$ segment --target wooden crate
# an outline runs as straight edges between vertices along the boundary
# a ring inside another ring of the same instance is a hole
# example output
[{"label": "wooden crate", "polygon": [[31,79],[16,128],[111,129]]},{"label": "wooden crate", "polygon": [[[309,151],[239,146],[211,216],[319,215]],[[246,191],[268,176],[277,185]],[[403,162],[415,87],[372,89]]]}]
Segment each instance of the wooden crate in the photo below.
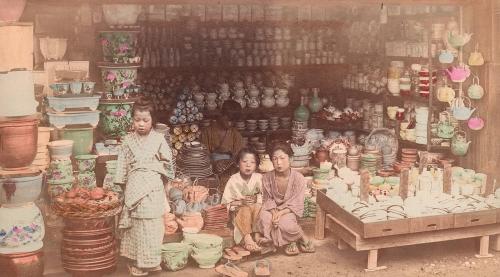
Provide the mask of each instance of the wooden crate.
[{"label": "wooden crate", "polygon": [[497,217],[498,209],[494,209],[492,210],[488,210],[471,212],[454,214],[454,228],[458,228],[475,226],[492,224],[497,223]]},{"label": "wooden crate", "polygon": [[441,230],[449,229],[454,227],[454,214],[448,214],[446,215],[441,215],[431,216],[412,218],[410,220],[410,233],[414,233],[430,231]]}]

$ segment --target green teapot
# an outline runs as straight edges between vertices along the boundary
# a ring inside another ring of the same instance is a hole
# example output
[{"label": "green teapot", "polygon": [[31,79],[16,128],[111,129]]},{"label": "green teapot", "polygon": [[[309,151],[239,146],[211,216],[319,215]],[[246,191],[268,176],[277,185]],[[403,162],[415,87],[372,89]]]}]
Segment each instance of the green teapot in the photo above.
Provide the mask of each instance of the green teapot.
[{"label": "green teapot", "polygon": [[455,135],[453,136],[451,144],[451,153],[457,156],[465,156],[467,153],[469,146],[471,142],[466,140],[466,133],[463,131],[457,131]]},{"label": "green teapot", "polygon": [[453,137],[455,133],[455,127],[451,124],[450,120],[450,116],[448,112],[446,112],[447,116],[447,120],[441,121],[438,123],[437,130],[437,136],[444,139],[449,139]]}]

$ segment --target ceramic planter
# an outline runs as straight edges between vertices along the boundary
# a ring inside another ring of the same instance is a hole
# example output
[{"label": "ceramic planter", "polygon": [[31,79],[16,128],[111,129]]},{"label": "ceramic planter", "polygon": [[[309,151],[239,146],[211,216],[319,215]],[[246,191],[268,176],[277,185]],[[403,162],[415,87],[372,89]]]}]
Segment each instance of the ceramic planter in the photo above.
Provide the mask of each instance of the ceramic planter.
[{"label": "ceramic planter", "polygon": [[43,247],[43,242],[42,242],[45,232],[43,218],[39,208],[33,203],[22,206],[5,208],[7,207],[0,207],[0,218],[2,219],[0,222],[0,254],[7,254],[24,252],[35,251]]},{"label": "ceramic planter", "polygon": [[127,88],[131,86],[135,85],[135,81],[137,77],[137,69],[141,66],[135,65],[100,65],[101,73],[104,89],[107,92],[111,92],[117,95],[122,92]]},{"label": "ceramic planter", "polygon": [[108,25],[113,26],[111,27],[118,26],[126,26],[135,25],[138,17],[142,10],[141,5],[135,4],[103,4],[102,6],[104,17],[104,19]]},{"label": "ceramic planter", "polygon": [[50,154],[52,160],[69,160],[72,152],[72,148],[74,143],[72,140],[57,140],[48,143],[48,146]]},{"label": "ceramic planter", "polygon": [[36,155],[37,151],[38,124],[38,120],[34,119],[24,119],[26,120],[6,121],[0,122],[0,166],[4,168],[20,168],[28,166],[32,163]]},{"label": "ceramic planter", "polygon": [[89,124],[94,127],[98,126],[99,118],[99,111],[73,111],[71,112],[58,113],[56,112],[48,112],[47,115],[48,115],[50,124],[54,126],[59,129],[63,128],[67,125],[72,125]]},{"label": "ceramic planter", "polygon": [[88,108],[92,111],[96,111],[99,103],[100,96],[78,97],[70,97],[72,98],[47,96],[48,101],[50,108],[51,108],[58,112],[62,112],[66,109],[77,108]]},{"label": "ceramic planter", "polygon": [[100,129],[106,137],[112,137],[116,138],[126,135],[131,126],[132,122],[132,115],[131,113],[133,105],[133,102],[126,102],[120,101],[114,102],[103,102],[99,105],[99,109],[101,112]]},{"label": "ceramic planter", "polygon": [[66,140],[72,140],[74,143],[72,152],[74,156],[81,155],[90,154],[92,150],[94,139],[94,128],[90,126],[74,126],[70,127],[66,127],[60,130],[59,131],[59,137]]},{"label": "ceramic planter", "polygon": [[78,169],[80,173],[89,172],[93,172],[95,168],[97,155],[79,155],[74,157],[77,163]]},{"label": "ceramic planter", "polygon": [[24,10],[27,1],[25,0],[0,0],[0,7],[2,7],[0,10],[0,21],[13,22],[14,22],[18,21],[22,14]]},{"label": "ceramic planter", "polygon": [[0,178],[0,204],[5,207],[12,207],[22,205],[34,201],[38,199],[41,192],[43,175],[40,171],[36,175],[32,176],[24,176],[8,178]]},{"label": "ceramic planter", "polygon": [[68,160],[60,160],[52,161],[49,166],[47,173],[47,182],[50,184],[65,184],[69,183],[73,181],[73,174],[71,160],[67,159]]},{"label": "ceramic planter", "polygon": [[173,271],[177,271],[184,268],[187,264],[189,255],[190,248],[188,244],[182,243],[167,243],[162,246],[162,260],[164,264],[169,270]]},{"label": "ceramic planter", "polygon": [[78,180],[78,185],[81,187],[92,188],[96,186],[96,177],[94,173],[92,172],[87,172],[85,173],[79,173],[77,178]]},{"label": "ceramic planter", "polygon": [[[21,116],[27,116],[35,114],[38,103],[35,99],[33,75],[31,71],[23,70],[13,70],[6,72],[0,72],[0,99],[8,99],[8,101],[0,101],[0,116],[6,116],[10,117]],[[0,10],[4,8],[0,4]]]},{"label": "ceramic planter", "polygon": [[6,276],[18,277],[29,276],[37,277],[39,276],[43,276],[44,268],[43,250],[39,250],[22,253],[4,254],[0,254],[0,268],[2,268],[2,272]]},{"label": "ceramic planter", "polygon": [[47,60],[61,60],[64,56],[66,52],[67,48],[67,39],[63,38],[54,38],[44,37],[46,38],[41,38],[39,39],[40,45],[40,50],[46,61]]},{"label": "ceramic planter", "polygon": [[101,31],[99,35],[100,43],[102,47],[104,60],[105,62],[122,63],[127,63],[136,62],[135,60],[137,55],[136,54],[139,31]]}]

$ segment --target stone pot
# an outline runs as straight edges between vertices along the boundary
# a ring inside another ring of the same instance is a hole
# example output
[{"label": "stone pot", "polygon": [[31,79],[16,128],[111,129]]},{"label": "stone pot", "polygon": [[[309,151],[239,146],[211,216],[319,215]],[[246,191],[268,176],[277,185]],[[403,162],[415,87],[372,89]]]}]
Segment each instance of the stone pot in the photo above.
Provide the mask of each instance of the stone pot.
[{"label": "stone pot", "polygon": [[39,172],[38,173],[29,175],[9,178],[0,178],[0,204],[5,207],[12,207],[22,205],[36,200],[39,198],[42,188],[43,173]]},{"label": "stone pot", "polygon": [[27,1],[25,0],[0,0],[0,7],[2,7],[0,10],[0,22],[2,21],[13,22],[17,22],[20,18],[24,10]]},{"label": "stone pot", "polygon": [[0,166],[7,169],[20,168],[28,166],[32,163],[35,158],[37,151],[38,127],[38,119],[26,119],[24,120],[16,120],[0,122]]},{"label": "stone pot", "polygon": [[103,102],[99,105],[99,109],[101,112],[101,116],[99,124],[99,127],[105,137],[110,138],[117,138],[125,136],[128,132],[131,126],[132,122],[132,113],[133,101],[123,102],[125,101],[118,101],[114,102],[112,101],[110,102]]},{"label": "stone pot", "polygon": [[30,252],[7,254],[0,254],[0,268],[2,268],[2,272],[5,276],[16,277],[23,277],[27,276],[34,277],[42,277],[44,270],[44,262],[43,251],[42,249]]},{"label": "stone pot", "polygon": [[71,140],[74,142],[72,150],[72,154],[75,156],[79,155],[83,155],[91,153],[93,145],[94,133],[94,128],[90,126],[76,126],[74,127],[66,127],[62,129],[58,130],[58,134],[61,139],[67,140]]}]

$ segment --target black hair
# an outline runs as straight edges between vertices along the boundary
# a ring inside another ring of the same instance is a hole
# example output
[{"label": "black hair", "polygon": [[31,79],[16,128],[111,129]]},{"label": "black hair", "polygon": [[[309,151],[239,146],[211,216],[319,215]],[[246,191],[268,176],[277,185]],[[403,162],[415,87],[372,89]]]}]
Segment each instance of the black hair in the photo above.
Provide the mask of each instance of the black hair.
[{"label": "black hair", "polygon": [[241,114],[242,109],[241,104],[233,100],[225,100],[223,104],[221,109],[222,115],[227,115],[231,121],[239,118]]},{"label": "black hair", "polygon": [[150,113],[152,120],[152,128],[153,126],[153,129],[157,122],[156,116],[156,112],[155,107],[153,103],[150,99],[146,98],[140,98],[139,100],[134,103],[132,110],[132,116],[134,116],[135,112],[140,111],[146,111]]},{"label": "black hair", "polygon": [[281,150],[291,158],[293,155],[293,151],[289,143],[278,141],[274,143],[273,144],[270,149],[270,151],[269,153],[271,158],[276,151]]},{"label": "black hair", "polygon": [[253,147],[243,147],[238,153],[236,157],[236,162],[239,163],[243,158],[246,154],[253,154],[255,158],[257,166],[260,164],[260,158],[258,154]]}]

